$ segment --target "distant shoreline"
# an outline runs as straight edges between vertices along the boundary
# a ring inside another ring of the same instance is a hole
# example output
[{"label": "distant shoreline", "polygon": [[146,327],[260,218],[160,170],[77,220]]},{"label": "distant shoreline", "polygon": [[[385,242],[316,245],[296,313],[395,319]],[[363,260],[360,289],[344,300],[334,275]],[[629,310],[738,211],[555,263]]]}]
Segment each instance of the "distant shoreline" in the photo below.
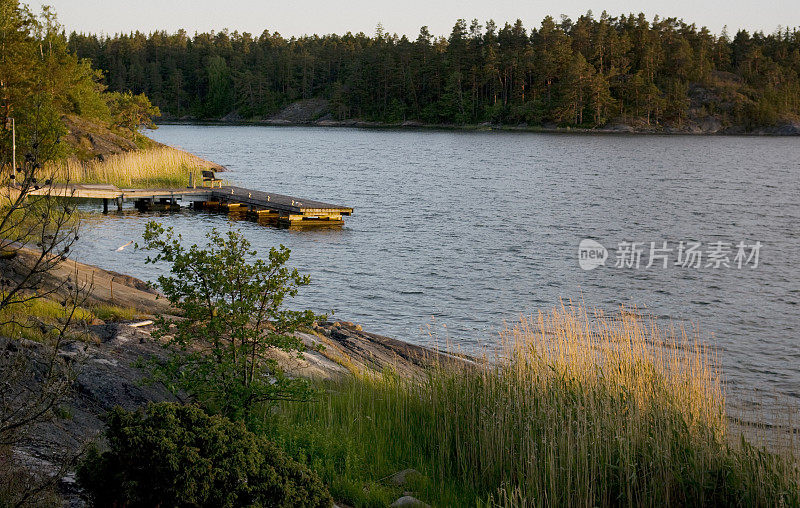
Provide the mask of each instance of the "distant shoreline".
[{"label": "distant shoreline", "polygon": [[659,126],[636,127],[624,124],[620,124],[599,128],[580,128],[572,127],[482,124],[429,124],[413,121],[407,121],[399,123],[389,123],[358,120],[337,120],[303,121],[299,122],[275,119],[253,120],[241,120],[160,119],[156,121],[156,125],[237,126],[300,127],[345,127],[363,129],[417,131],[507,132],[562,134],[603,134],[614,135],[719,136],[774,137],[787,137],[800,136],[800,125],[790,124],[748,131],[740,126],[734,126],[716,129],[704,129],[698,126],[671,127]]}]

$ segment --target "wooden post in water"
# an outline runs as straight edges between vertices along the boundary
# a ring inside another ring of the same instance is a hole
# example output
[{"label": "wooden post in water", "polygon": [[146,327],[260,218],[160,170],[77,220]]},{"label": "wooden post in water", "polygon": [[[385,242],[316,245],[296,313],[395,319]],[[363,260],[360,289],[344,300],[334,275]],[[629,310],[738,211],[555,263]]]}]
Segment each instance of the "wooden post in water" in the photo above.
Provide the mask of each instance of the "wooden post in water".
[{"label": "wooden post in water", "polygon": [[109,202],[108,198],[103,198],[103,213],[106,214],[108,213],[108,204],[109,206],[108,200]]}]

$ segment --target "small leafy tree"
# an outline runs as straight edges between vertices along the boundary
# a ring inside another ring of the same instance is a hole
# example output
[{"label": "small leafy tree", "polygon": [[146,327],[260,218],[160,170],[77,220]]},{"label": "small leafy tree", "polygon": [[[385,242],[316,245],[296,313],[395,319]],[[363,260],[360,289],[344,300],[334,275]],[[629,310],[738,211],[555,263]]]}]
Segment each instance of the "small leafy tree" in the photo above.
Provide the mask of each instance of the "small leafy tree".
[{"label": "small leafy tree", "polygon": [[114,124],[128,130],[136,136],[139,127],[143,125],[149,128],[156,128],[152,117],[157,117],[161,114],[158,107],[152,105],[148,98],[143,94],[134,95],[130,92],[113,92],[108,95],[108,103]]},{"label": "small leafy tree", "polygon": [[301,400],[307,397],[310,389],[305,381],[284,376],[277,363],[269,354],[273,348],[295,353],[303,350],[302,342],[293,334],[299,327],[311,325],[317,317],[313,312],[284,309],[285,300],[297,295],[299,288],[310,283],[311,278],[285,266],[291,252],[286,247],[271,248],[267,260],[255,259],[256,253],[245,238],[233,229],[222,235],[214,228],[207,234],[208,246],[204,248],[194,245],[184,248],[181,236],[155,222],[146,225],[143,248],[157,252],[156,256],[147,258],[147,263],[172,262],[171,275],[158,277],[158,285],[173,305],[182,312],[182,319],[172,322],[160,318],[154,337],[166,337],[173,350],[168,361],[154,366],[154,377],[174,390],[183,390],[194,396],[210,411],[222,413],[234,419],[247,418],[256,404],[280,400]]},{"label": "small leafy tree", "polygon": [[90,450],[78,469],[77,479],[91,496],[95,506],[164,507],[228,507],[251,506],[290,507],[329,507],[334,503],[320,478],[306,467],[286,456],[276,445],[248,431],[241,422],[235,423],[221,416],[209,416],[196,406],[170,403],[157,403],[135,413],[116,408],[106,416],[108,450],[101,453],[95,448]]}]

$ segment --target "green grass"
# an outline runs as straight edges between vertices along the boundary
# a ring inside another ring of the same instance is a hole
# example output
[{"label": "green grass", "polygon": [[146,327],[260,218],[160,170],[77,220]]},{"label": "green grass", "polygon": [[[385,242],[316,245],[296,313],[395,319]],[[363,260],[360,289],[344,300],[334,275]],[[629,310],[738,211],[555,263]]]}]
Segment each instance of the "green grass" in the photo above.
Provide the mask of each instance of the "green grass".
[{"label": "green grass", "polygon": [[[53,337],[58,326],[63,322],[66,317],[67,309],[59,303],[47,298],[37,298],[26,302],[10,304],[0,312],[0,335],[11,338],[21,338],[39,342],[43,342]],[[73,316],[73,322],[90,322],[95,316],[89,311],[82,308],[77,308]]]},{"label": "green grass", "polygon": [[[59,303],[49,298],[42,297],[25,302],[12,304],[0,311],[0,336],[26,339],[40,342],[44,342],[54,337],[57,329],[66,318],[67,309]],[[137,313],[135,309],[119,307],[112,305],[97,305],[89,308],[77,307],[70,323],[75,326],[87,325],[97,318],[107,322],[130,321],[136,318]]]},{"label": "green grass", "polygon": [[128,307],[122,307],[111,305],[107,305],[99,305],[91,307],[91,312],[98,318],[104,321],[110,321],[114,322],[123,321],[131,321],[135,319],[137,315],[137,311],[135,309]]},{"label": "green grass", "polygon": [[[630,313],[590,316],[578,308],[563,307],[506,331],[500,359],[488,365],[455,370],[439,369],[422,381],[403,380],[393,375],[363,376],[342,382],[318,384],[319,396],[310,403],[284,403],[275,411],[264,411],[262,430],[296,458],[308,464],[324,478],[336,500],[356,506],[385,506],[407,490],[434,506],[523,506],[527,505],[632,506],[697,505],[800,506],[800,476],[792,447],[769,453],[733,436],[725,414],[724,389],[714,355],[679,331],[663,329]],[[386,484],[385,477],[408,467],[421,471],[425,478],[403,488]]]}]

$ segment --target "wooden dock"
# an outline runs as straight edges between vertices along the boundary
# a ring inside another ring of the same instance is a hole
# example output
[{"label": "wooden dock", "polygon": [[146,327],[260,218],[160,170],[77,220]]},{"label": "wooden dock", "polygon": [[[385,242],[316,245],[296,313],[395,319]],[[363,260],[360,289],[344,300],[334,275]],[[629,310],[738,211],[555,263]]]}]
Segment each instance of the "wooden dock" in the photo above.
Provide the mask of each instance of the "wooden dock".
[{"label": "wooden dock", "polygon": [[134,201],[136,209],[143,211],[180,209],[182,203],[189,204],[192,208],[218,210],[241,215],[265,223],[288,227],[331,226],[341,226],[344,222],[343,217],[351,215],[353,211],[351,207],[243,188],[234,186],[139,189],[122,189],[112,185],[96,184],[71,184],[65,185],[55,184],[29,193],[37,195],[49,194],[65,198],[102,200],[104,213],[108,213],[109,203],[114,203],[120,212],[125,201]]}]

